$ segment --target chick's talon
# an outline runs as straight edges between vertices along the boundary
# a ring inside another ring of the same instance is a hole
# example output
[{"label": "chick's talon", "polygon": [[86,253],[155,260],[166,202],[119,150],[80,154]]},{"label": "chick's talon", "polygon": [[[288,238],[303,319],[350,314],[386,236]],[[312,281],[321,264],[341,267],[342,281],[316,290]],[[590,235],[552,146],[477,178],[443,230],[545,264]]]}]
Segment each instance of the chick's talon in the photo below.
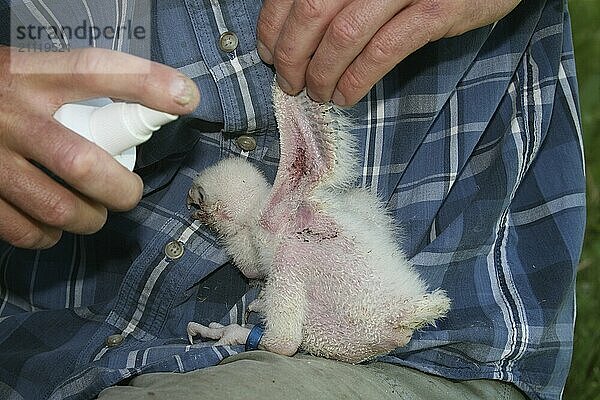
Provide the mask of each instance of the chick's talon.
[{"label": "chick's talon", "polygon": [[204,338],[215,340],[217,341],[214,345],[238,345],[245,344],[250,330],[237,324],[232,324],[225,326],[215,322],[210,323],[208,327],[195,322],[189,322],[187,326],[188,339],[192,345],[193,343],[193,336],[199,335]]}]

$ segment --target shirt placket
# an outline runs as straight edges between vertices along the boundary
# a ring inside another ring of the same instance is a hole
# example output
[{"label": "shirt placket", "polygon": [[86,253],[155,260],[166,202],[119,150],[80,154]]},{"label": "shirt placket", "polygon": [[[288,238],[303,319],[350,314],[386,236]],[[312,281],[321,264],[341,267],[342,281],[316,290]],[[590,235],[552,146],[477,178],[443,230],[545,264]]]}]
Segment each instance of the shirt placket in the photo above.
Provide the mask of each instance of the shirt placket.
[{"label": "shirt placket", "polygon": [[223,109],[224,119],[224,132],[245,135],[236,144],[244,151],[254,150],[253,135],[274,130],[275,124],[270,102],[271,92],[272,72],[260,59],[256,50],[256,38],[255,27],[261,2],[230,2],[186,0],[186,5],[195,32],[198,45],[204,61],[216,84]]}]

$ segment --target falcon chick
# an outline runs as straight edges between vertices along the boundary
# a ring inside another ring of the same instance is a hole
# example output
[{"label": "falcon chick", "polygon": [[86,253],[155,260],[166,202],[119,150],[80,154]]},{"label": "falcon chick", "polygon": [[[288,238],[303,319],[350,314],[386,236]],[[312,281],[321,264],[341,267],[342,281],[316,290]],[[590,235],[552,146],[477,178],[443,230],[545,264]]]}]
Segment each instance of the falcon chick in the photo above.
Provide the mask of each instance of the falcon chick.
[{"label": "falcon chick", "polygon": [[[270,185],[254,165],[240,158],[228,158],[206,169],[196,177],[188,195],[188,207],[195,207],[192,216],[213,229],[220,237],[225,248],[243,274],[249,278],[265,280],[260,295],[249,307],[261,314],[265,326],[260,348],[284,355],[292,355],[300,349],[317,356],[357,363],[388,352],[407,343],[414,331],[444,316],[450,308],[450,301],[443,290],[427,291],[426,285],[409,263],[398,244],[395,223],[379,199],[368,190],[354,187],[358,174],[358,159],[346,117],[335,106],[313,102],[304,92],[297,96],[288,96],[275,84],[273,90],[273,102],[280,133],[280,162],[274,184]],[[218,344],[244,344],[250,329],[237,325],[223,326],[214,323],[207,327],[190,321],[187,332],[190,337],[197,335],[219,340]]]}]

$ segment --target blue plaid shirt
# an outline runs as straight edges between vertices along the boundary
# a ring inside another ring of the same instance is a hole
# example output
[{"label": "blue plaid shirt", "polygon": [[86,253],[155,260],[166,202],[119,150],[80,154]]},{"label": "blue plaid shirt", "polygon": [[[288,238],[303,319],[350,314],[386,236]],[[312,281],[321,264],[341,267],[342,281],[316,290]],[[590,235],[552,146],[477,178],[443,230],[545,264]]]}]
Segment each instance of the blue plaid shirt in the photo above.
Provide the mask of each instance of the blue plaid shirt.
[{"label": "blue plaid shirt", "polygon": [[[406,232],[402,245],[412,262],[432,288],[443,287],[454,303],[447,318],[415,334],[409,344],[380,359],[455,379],[496,379],[514,383],[533,399],[559,399],[569,370],[573,341],[575,273],[584,232],[585,206],[584,168],[574,61],[566,3],[556,0],[527,0],[499,23],[431,44],[411,55],[378,83],[351,111],[362,158],[361,182],[383,198]],[[139,149],[138,172],[145,181],[145,196],[131,212],[110,214],[106,226],[97,234],[86,236],[65,234],[58,246],[42,251],[21,250],[0,242],[0,398],[92,398],[104,388],[138,374],[161,371],[189,371],[213,365],[244,348],[212,346],[210,342],[187,344],[185,327],[189,321],[240,323],[246,306],[256,295],[226,256],[213,234],[191,220],[184,201],[194,175],[225,156],[240,155],[258,164],[273,180],[278,162],[278,137],[270,101],[272,70],[261,62],[255,49],[255,27],[261,1],[157,0],[152,15],[153,32],[152,57],[192,76],[202,92],[202,103],[194,113],[167,126]],[[218,36],[225,31],[234,31],[241,41],[234,53],[225,53],[218,48]],[[176,261],[165,256],[165,245],[174,240],[183,243],[184,255]],[[239,134],[255,136],[257,149],[244,153],[235,144]],[[117,347],[106,345],[111,334],[124,339]],[[30,2],[30,17],[35,23],[37,2]],[[0,5],[4,22],[8,7],[5,0]],[[78,2],[69,2],[69,12],[77,12]],[[103,2],[105,14],[114,6]],[[129,11],[134,1],[119,11]]]}]

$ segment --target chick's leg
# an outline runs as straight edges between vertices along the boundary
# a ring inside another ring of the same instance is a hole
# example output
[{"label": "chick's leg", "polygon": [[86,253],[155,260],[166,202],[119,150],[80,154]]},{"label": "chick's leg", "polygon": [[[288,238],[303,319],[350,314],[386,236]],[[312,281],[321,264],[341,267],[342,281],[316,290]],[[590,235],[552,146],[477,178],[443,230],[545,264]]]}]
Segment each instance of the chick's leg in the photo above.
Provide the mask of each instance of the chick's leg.
[{"label": "chick's leg", "polygon": [[195,322],[189,322],[187,326],[188,339],[191,345],[193,342],[193,337],[199,335],[205,338],[217,340],[216,345],[238,345],[245,344],[250,330],[237,324],[232,324],[225,326],[215,322],[212,322],[208,327]]},{"label": "chick's leg", "polygon": [[302,333],[305,316],[306,293],[304,287],[304,282],[291,270],[294,266],[284,265],[284,268],[274,268],[267,281],[262,298],[262,312],[265,317],[265,330],[259,348],[279,354],[290,356],[296,353],[302,342]]}]

